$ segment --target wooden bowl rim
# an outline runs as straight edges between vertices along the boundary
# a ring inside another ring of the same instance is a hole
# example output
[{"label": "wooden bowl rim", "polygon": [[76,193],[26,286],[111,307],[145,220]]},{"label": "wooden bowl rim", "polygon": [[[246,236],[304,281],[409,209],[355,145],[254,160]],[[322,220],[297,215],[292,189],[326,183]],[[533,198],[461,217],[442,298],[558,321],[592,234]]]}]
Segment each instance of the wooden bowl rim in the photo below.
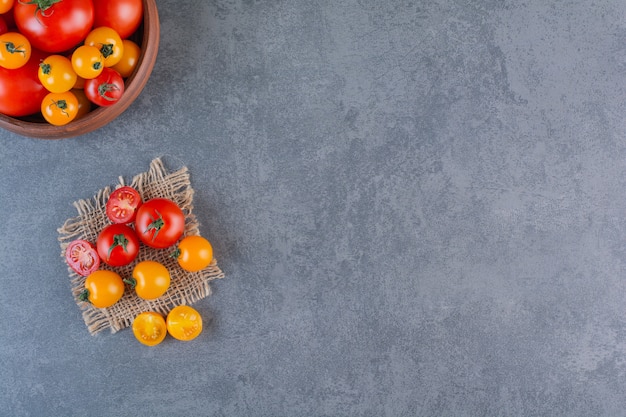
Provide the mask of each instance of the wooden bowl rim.
[{"label": "wooden bowl rim", "polygon": [[143,0],[144,9],[143,32],[141,48],[140,63],[134,72],[125,81],[125,92],[118,102],[109,107],[98,107],[80,119],[71,122],[63,126],[56,126],[43,122],[32,122],[0,114],[0,127],[20,135],[40,139],[61,139],[73,137],[94,131],[109,123],[126,110],[140,94],[148,80],[157,59],[160,37],[160,25],[156,3],[156,0]]}]

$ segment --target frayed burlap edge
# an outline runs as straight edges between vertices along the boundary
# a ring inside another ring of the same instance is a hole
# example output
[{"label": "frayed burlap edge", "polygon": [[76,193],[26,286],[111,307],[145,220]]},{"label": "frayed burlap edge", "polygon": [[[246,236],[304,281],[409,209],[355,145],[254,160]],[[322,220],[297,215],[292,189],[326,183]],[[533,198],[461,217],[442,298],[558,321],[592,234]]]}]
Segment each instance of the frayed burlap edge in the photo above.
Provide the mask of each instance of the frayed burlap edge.
[{"label": "frayed burlap edge", "polygon": [[[89,332],[93,335],[107,329],[114,333],[131,325],[134,318],[141,312],[154,311],[165,315],[175,306],[183,304],[190,305],[211,294],[210,281],[224,276],[215,259],[206,269],[193,273],[185,271],[179,266],[176,260],[170,257],[171,249],[154,249],[141,244],[140,252],[136,260],[128,266],[113,268],[101,262],[101,268],[115,271],[124,278],[130,278],[135,264],[143,260],[153,260],[161,263],[167,267],[171,276],[170,288],[161,298],[148,301],[139,298],[131,288],[127,287],[123,296],[116,304],[108,308],[100,309],[78,299],[79,294],[83,291],[86,278],[77,274],[68,266],[72,295],[82,312],[83,319]],[[160,158],[152,160],[148,171],[135,176],[129,185],[138,190],[144,201],[158,197],[169,198],[179,205],[185,215],[185,229],[184,236],[200,234],[198,221],[193,212],[193,189],[190,183],[188,169],[184,167],[172,173],[168,173]],[[112,189],[108,186],[98,191],[92,199],[77,201],[73,203],[78,212],[78,216],[66,220],[58,230],[61,249],[61,257],[65,260],[65,250],[70,242],[77,239],[83,239],[95,244],[98,235],[103,228],[111,222],[106,217],[105,206]],[[119,177],[119,184],[116,188],[125,184],[123,177]]]}]

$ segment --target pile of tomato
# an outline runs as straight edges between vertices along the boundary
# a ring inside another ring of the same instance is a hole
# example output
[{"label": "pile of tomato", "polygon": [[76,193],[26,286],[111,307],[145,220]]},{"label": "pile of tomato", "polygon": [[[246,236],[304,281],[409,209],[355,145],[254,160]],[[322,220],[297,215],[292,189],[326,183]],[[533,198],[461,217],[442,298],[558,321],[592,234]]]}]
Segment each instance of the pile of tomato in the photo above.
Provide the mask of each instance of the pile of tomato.
[{"label": "pile of tomato", "polygon": [[[123,186],[113,191],[107,201],[105,211],[110,223],[101,230],[95,243],[81,239],[70,242],[65,253],[66,262],[79,275],[86,277],[84,290],[79,298],[90,303],[97,308],[108,308],[118,302],[129,287],[140,299],[153,300],[164,295],[170,286],[170,272],[166,266],[156,261],[148,260],[137,262],[132,271],[132,277],[124,278],[114,269],[129,265],[135,261],[143,245],[156,249],[170,251],[170,256],[176,259],[179,267],[188,272],[195,272],[207,268],[213,259],[213,250],[210,242],[200,235],[184,236],[185,219],[182,209],[172,200],[165,198],[153,198],[144,202],[136,189],[128,186]],[[177,339],[187,341],[196,338],[202,330],[202,319],[199,313],[190,306],[182,305],[174,308],[165,318],[157,312],[143,312],[134,319],[132,326],[134,335],[141,343],[152,346],[163,341],[167,333]],[[101,268],[102,263],[110,268]]]},{"label": "pile of tomato", "polygon": [[0,0],[0,113],[13,117],[21,117],[41,114],[46,121],[54,125],[64,125],[85,115],[95,106],[112,106],[121,98],[124,92],[124,80],[132,74],[139,62],[140,48],[130,37],[136,32],[143,20],[143,0]]}]

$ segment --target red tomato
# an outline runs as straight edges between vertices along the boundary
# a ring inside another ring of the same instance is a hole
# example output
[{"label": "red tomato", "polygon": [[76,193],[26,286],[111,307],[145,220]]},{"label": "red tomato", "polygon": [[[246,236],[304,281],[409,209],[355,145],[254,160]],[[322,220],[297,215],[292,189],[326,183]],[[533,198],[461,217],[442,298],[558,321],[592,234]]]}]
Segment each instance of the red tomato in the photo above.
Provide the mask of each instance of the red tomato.
[{"label": "red tomato", "polygon": [[93,0],[94,8],[95,12],[94,17],[94,27],[106,26],[115,30],[120,36],[123,39],[127,38],[137,30],[143,19],[143,0]]},{"label": "red tomato", "polygon": [[94,11],[92,0],[33,0],[29,1],[16,1],[14,5],[14,16],[16,24],[20,32],[27,37],[33,46],[44,51],[53,53],[66,51],[77,45],[83,40],[93,27]]},{"label": "red tomato", "polygon": [[87,276],[98,269],[100,265],[99,255],[93,245],[87,241],[79,239],[71,242],[67,247],[65,254],[66,261],[71,268],[78,274],[82,276]]},{"label": "red tomato", "polygon": [[40,112],[41,103],[48,92],[43,86],[39,80],[38,75],[40,61],[47,57],[40,51],[32,50],[31,57],[25,65],[17,69],[7,69],[0,67],[0,113],[14,117],[18,117],[30,115]]},{"label": "red tomato", "polygon": [[105,67],[101,73],[95,78],[86,80],[84,89],[87,96],[91,102],[99,106],[109,106],[114,104],[122,97],[124,90],[124,81],[120,74],[116,71],[110,68]]},{"label": "red tomato", "polygon": [[140,240],[148,246],[155,248],[166,248],[174,245],[184,232],[185,222],[185,218],[183,212],[177,204],[171,200],[164,198],[154,198],[144,203],[138,210],[135,225],[135,229]]},{"label": "red tomato", "polygon": [[138,191],[129,186],[123,186],[113,191],[106,203],[106,216],[114,223],[120,223],[125,224],[135,221],[137,210],[143,203]]},{"label": "red tomato", "polygon": [[104,228],[98,236],[96,244],[98,253],[102,261],[111,266],[122,266],[130,264],[136,257],[139,251],[139,241],[133,229],[126,225],[122,224],[113,224]]}]

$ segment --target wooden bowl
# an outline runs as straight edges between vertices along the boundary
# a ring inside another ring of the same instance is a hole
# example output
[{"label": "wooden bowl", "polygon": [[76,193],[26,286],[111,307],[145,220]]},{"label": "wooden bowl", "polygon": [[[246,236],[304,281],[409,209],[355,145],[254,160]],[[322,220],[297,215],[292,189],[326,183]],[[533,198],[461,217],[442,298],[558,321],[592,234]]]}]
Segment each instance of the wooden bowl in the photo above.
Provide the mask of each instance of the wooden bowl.
[{"label": "wooden bowl", "polygon": [[0,113],[0,127],[23,136],[42,139],[60,139],[72,137],[88,133],[98,129],[109,123],[126,110],[139,95],[147,82],[154,66],[157,57],[160,37],[160,27],[157,7],[154,0],[143,0],[144,10],[144,18],[142,24],[134,35],[130,38],[138,43],[141,49],[138,65],[134,72],[125,81],[125,90],[118,102],[111,106],[105,107],[96,107],[88,114],[63,126],[55,126],[48,123],[40,116],[32,116],[20,118],[10,117]]}]

